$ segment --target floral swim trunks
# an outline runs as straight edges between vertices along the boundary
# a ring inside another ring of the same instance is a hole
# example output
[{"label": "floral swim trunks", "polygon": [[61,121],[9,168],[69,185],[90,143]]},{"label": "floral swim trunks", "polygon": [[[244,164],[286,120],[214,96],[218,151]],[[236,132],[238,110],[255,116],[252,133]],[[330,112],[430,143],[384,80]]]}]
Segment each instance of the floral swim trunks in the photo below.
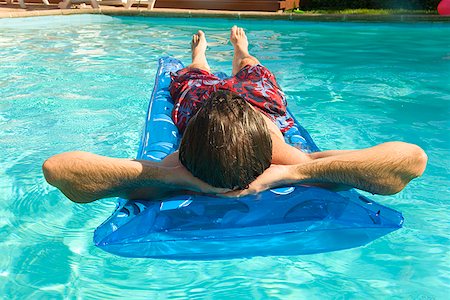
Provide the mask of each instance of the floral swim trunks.
[{"label": "floral swim trunks", "polygon": [[227,90],[235,93],[241,96],[255,108],[271,119],[280,129],[283,133],[290,129],[294,123],[293,119],[286,115],[286,99],[284,94],[279,87],[274,76],[268,69],[261,65],[247,66],[243,68],[233,77],[222,79],[215,75],[206,71],[199,69],[190,69],[184,68],[171,75],[172,79],[169,89],[171,95],[174,100],[174,108],[172,112],[172,118],[175,124],[182,133],[185,129],[191,117],[195,115],[201,103],[209,98],[211,93],[220,90]]}]

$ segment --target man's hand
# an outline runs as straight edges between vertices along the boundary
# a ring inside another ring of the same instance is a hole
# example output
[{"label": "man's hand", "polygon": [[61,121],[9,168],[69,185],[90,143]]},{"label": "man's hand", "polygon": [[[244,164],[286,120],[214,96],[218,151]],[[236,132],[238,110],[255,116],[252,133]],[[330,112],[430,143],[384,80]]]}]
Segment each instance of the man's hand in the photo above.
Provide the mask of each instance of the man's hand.
[{"label": "man's hand", "polygon": [[208,194],[221,194],[225,193],[230,192],[230,189],[224,188],[220,188],[214,187],[197,178],[190,173],[177,159],[177,165],[173,167],[171,171],[174,176],[173,184],[179,189],[184,189],[195,192],[199,193]]},{"label": "man's hand", "polygon": [[289,177],[289,166],[281,165],[272,165],[262,173],[256,180],[251,183],[247,189],[241,190],[235,190],[222,194],[217,195],[223,197],[242,197],[247,195],[256,194],[261,192],[265,190],[289,184],[294,183]]}]

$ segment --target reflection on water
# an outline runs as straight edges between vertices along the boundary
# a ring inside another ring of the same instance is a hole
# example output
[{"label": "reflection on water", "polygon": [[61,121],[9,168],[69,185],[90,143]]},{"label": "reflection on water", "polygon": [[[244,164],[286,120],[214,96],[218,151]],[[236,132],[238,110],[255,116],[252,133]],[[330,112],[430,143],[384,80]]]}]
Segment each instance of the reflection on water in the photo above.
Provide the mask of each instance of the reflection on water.
[{"label": "reflection on water", "polygon": [[[448,265],[449,239],[448,211],[449,207],[449,103],[450,99],[448,47],[450,40],[448,25],[430,24],[387,25],[383,24],[301,23],[274,21],[239,21],[233,20],[118,18],[91,15],[79,16],[0,20],[0,167],[0,288],[5,298],[82,298],[97,299],[129,297],[133,299],[166,298],[248,299],[263,298],[348,298],[357,297],[443,298],[450,278]],[[391,197],[369,196],[402,212],[406,220],[404,228],[364,247],[339,252],[295,257],[271,257],[217,261],[193,262],[119,258],[93,247],[92,236],[94,229],[106,219],[115,207],[113,198],[86,205],[75,205],[46,183],[40,169],[42,162],[51,155],[62,151],[83,150],[118,157],[133,157],[136,153],[147,102],[152,88],[157,58],[163,55],[172,55],[188,63],[190,58],[190,36],[201,27],[209,39],[208,56],[212,70],[231,71],[232,48],[228,40],[228,29],[235,23],[246,28],[250,41],[250,51],[274,72],[287,95],[290,107],[322,149],[364,147],[390,140],[400,140],[420,144],[431,158],[424,177],[414,181],[401,193]]]}]

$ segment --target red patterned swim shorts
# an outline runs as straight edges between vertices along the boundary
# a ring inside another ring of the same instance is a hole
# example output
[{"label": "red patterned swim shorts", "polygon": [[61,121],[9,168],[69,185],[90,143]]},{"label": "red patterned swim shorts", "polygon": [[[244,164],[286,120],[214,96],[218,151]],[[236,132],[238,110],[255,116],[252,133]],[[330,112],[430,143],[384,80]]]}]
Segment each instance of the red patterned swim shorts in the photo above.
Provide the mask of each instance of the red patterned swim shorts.
[{"label": "red patterned swim shorts", "polygon": [[243,68],[233,77],[222,79],[215,75],[206,71],[199,69],[190,69],[184,68],[172,75],[172,81],[169,88],[171,96],[174,101],[174,108],[172,112],[172,117],[175,124],[182,133],[191,117],[194,116],[203,101],[207,100],[212,92],[220,90],[227,90],[235,93],[241,96],[256,109],[263,113],[277,125],[283,133],[290,129],[294,123],[293,119],[286,115],[286,99],[284,94],[277,84],[275,77],[268,69],[261,65],[247,66]]}]

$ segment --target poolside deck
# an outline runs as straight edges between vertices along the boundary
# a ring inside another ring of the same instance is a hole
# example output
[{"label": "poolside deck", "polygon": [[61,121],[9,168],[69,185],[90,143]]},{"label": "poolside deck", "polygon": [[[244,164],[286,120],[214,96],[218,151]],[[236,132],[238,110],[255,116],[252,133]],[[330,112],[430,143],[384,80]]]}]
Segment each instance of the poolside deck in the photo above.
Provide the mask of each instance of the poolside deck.
[{"label": "poolside deck", "polygon": [[346,15],[338,14],[299,14],[284,12],[239,11],[210,10],[174,9],[156,8],[149,10],[145,7],[134,7],[127,9],[121,7],[101,5],[99,9],[93,9],[89,5],[85,8],[60,10],[57,4],[51,4],[47,6],[42,3],[31,3],[27,2],[27,8],[21,9],[18,4],[8,5],[4,2],[0,2],[0,18],[10,18],[40,16],[83,14],[96,14],[134,16],[144,16],[165,17],[169,16],[174,17],[221,17],[235,19],[245,19],[254,18],[307,21],[342,21],[365,22],[450,22],[450,16],[428,15],[364,15],[350,14]]},{"label": "poolside deck", "polygon": [[[199,0],[159,0],[154,3],[155,8],[189,9],[221,10],[236,11],[258,11],[275,12],[283,10],[291,10],[299,7],[300,0],[225,0],[221,1]],[[98,2],[108,5],[113,5],[120,6],[120,0],[98,0]],[[38,4],[43,1],[37,0],[26,0],[26,5],[33,4]],[[47,0],[51,4],[56,5],[62,0]],[[148,5],[143,2],[139,3],[141,7]]]},{"label": "poolside deck", "polygon": [[285,10],[294,9],[299,7],[299,0],[223,0],[219,1],[201,0],[158,0],[155,4],[155,8],[165,8],[188,9],[198,9],[219,10],[242,11],[264,11],[275,12],[281,10]]}]

